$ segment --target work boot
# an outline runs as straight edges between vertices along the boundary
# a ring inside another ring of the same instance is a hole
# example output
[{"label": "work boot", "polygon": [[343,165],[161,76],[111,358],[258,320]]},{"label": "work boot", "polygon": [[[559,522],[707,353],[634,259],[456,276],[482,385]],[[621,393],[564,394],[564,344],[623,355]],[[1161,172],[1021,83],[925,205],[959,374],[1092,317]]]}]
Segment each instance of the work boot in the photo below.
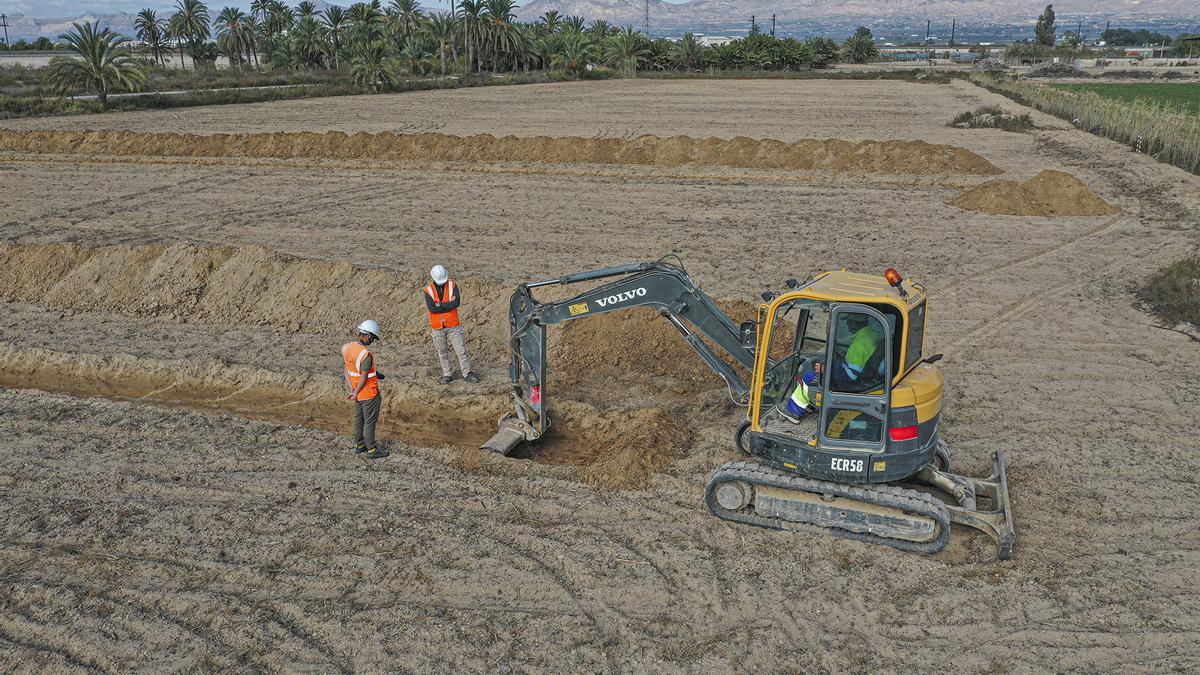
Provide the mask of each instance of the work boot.
[{"label": "work boot", "polygon": [[451,383],[454,379],[452,375],[445,375],[440,378],[440,383],[443,385],[447,385]]},{"label": "work boot", "polygon": [[390,452],[384,448],[377,447],[369,450],[362,456],[366,459],[370,460],[384,458],[390,455]]},{"label": "work boot", "polygon": [[809,411],[806,410],[801,416],[796,416],[787,410],[786,406],[781,405],[776,407],[776,411],[779,416],[785,420],[793,424],[800,424]]},{"label": "work boot", "polygon": [[480,382],[480,378],[473,372],[466,373],[465,380],[466,382],[474,384]]},{"label": "work boot", "polygon": [[360,454],[368,451],[368,450],[365,444],[358,444],[355,449],[355,455]]}]

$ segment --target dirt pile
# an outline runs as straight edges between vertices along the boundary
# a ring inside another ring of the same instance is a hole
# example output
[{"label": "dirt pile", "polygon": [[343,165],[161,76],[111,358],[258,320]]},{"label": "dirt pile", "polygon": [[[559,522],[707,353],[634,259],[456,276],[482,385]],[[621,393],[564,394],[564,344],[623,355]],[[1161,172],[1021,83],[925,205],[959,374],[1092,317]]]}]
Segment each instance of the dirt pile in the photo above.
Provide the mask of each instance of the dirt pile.
[{"label": "dirt pile", "polygon": [[1091,216],[1118,213],[1118,209],[1109,204],[1079,179],[1067,173],[1051,170],[1045,170],[1025,182],[998,179],[986,182],[951,199],[948,203],[962,209],[1000,215],[1040,216],[1047,217],[1070,216]]},{"label": "dirt pile", "polygon": [[792,143],[739,137],[730,139],[643,135],[635,138],[530,137],[477,135],[463,137],[434,133],[413,134],[324,132],[260,133],[203,135],[96,130],[92,131],[0,131],[0,150],[33,153],[133,156],[367,159],[486,162],[581,163],[669,166],[706,165],[761,169],[821,170],[899,173],[996,175],[1000,170],[980,156],[960,147],[902,140],[852,142],[834,139],[806,139]]},{"label": "dirt pile", "polygon": [[603,434],[603,448],[592,462],[581,470],[581,476],[586,484],[614,489],[641,489],[647,487],[652,474],[662,472],[675,460],[683,455],[692,442],[692,434],[686,427],[661,410],[643,410],[630,414]]},{"label": "dirt pile", "polygon": [[1035,78],[1086,78],[1090,77],[1086,72],[1070,64],[1064,63],[1050,63],[1034,68],[1026,74],[1026,77]]},{"label": "dirt pile", "polygon": [[[550,351],[559,372],[573,384],[583,387],[590,382],[603,381],[617,376],[635,374],[640,381],[653,381],[662,392],[677,395],[688,395],[723,385],[722,379],[703,363],[695,351],[671,324],[650,308],[640,308],[622,312],[600,315],[590,319],[565,324],[560,335],[550,339]],[[719,306],[735,321],[754,318],[755,309],[748,302],[722,301]]]},{"label": "dirt pile", "polygon": [[[376,318],[386,330],[385,339],[422,346],[428,340],[425,309],[420,290],[427,281],[424,271],[406,273],[282,255],[259,247],[203,247],[187,244],[89,248],[71,244],[22,245],[0,244],[0,299],[30,302],[60,309],[112,311],[127,315],[163,317],[186,321],[195,320],[218,325],[262,325],[293,332],[345,335],[365,314]],[[511,290],[481,279],[463,279],[472,292],[464,296],[463,311],[472,314],[473,338],[497,350],[508,330],[504,309]]]}]

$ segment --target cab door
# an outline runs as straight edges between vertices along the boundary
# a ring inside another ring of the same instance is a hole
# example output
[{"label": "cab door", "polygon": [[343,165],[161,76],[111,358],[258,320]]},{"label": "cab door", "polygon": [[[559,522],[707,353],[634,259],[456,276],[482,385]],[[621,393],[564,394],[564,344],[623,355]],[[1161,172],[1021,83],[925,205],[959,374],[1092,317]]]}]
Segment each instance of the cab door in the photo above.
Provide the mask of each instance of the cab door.
[{"label": "cab door", "polygon": [[[849,303],[834,303],[831,310],[824,371],[819,440],[822,450],[882,452],[885,444],[891,376],[891,328],[883,313],[865,305]],[[856,473],[865,470],[865,464],[854,461],[846,470]],[[843,470],[835,465],[833,470]]]}]

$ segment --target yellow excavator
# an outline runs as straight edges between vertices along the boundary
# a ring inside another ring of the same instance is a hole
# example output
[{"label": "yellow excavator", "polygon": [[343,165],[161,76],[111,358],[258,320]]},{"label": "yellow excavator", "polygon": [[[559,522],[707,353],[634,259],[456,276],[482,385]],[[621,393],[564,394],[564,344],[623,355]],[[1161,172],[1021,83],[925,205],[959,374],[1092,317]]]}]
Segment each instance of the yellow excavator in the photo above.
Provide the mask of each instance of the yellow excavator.
[{"label": "yellow excavator", "polygon": [[[535,442],[549,430],[551,414],[546,404],[546,333],[551,325],[635,307],[652,307],[667,320],[726,383],[733,398],[748,411],[733,440],[746,459],[718,466],[708,481],[704,500],[713,514],[730,521],[778,529],[819,526],[838,536],[919,553],[934,553],[946,545],[953,522],[983,531],[995,541],[999,560],[1011,559],[1015,537],[1003,451],[992,451],[992,474],[984,480],[950,473],[950,453],[939,432],[943,379],[936,363],[942,355],[924,356],[929,302],[925,289],[889,269],[882,275],[837,271],[815,274],[802,281],[787,279],[786,290],[763,292],[756,320],[736,323],[695,284],[677,256],[580,273],[519,285],[510,302],[511,393],[515,410],[501,419],[499,431],[481,448],[507,455],[521,443]],[[532,295],[537,287],[606,281],[565,301],[539,302]]]}]

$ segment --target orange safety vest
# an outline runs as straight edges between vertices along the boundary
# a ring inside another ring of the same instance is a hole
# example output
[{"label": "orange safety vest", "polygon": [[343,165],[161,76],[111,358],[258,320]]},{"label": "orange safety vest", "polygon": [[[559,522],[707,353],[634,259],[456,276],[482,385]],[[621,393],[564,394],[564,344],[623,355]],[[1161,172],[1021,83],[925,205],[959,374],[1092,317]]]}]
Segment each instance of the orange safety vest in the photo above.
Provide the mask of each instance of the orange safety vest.
[{"label": "orange safety vest", "polygon": [[[441,313],[430,313],[430,325],[434,330],[459,326],[458,307],[447,312]],[[452,298],[456,287],[453,279],[448,279],[443,288],[443,297],[439,299],[435,283],[431,283],[424,288],[424,292],[435,302],[449,302]]]},{"label": "orange safety vest", "polygon": [[[372,353],[363,345],[356,341],[345,344],[342,348],[346,371],[353,388],[357,388],[363,374],[360,369],[362,362],[367,355]],[[369,379],[358,395],[356,400],[363,401],[369,400],[379,395],[379,389],[373,354],[372,357],[372,366],[364,375]]]}]

